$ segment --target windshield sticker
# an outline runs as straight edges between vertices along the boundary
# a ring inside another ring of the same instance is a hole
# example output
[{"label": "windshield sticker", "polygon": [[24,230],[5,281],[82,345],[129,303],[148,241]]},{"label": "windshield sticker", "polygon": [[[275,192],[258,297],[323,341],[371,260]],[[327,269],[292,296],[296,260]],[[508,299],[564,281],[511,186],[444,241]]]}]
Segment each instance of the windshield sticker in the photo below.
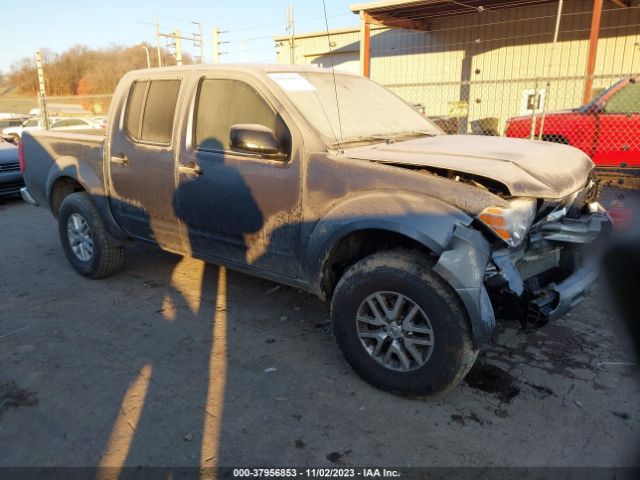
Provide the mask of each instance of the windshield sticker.
[{"label": "windshield sticker", "polygon": [[272,73],[268,76],[273,79],[282,89],[288,92],[313,91],[317,90],[312,84],[298,73]]}]

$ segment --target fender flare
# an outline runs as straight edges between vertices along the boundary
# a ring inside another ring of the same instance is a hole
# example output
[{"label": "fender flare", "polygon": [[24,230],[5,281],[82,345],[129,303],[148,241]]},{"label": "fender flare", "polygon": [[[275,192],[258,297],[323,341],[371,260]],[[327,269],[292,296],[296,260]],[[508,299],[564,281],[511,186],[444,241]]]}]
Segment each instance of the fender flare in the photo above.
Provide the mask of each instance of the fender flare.
[{"label": "fender flare", "polygon": [[[427,196],[410,192],[387,192],[370,193],[350,198],[332,209],[317,223],[311,232],[306,264],[314,287],[321,291],[321,278],[324,266],[334,245],[341,239],[353,232],[365,229],[378,229],[401,234],[418,242],[439,256],[434,270],[457,294],[468,313],[474,347],[478,348],[488,339],[495,326],[494,311],[483,283],[485,270],[490,258],[491,248],[481,233],[469,227],[473,219],[464,213],[447,204]],[[376,211],[376,217],[366,216],[370,211]]]},{"label": "fender flare", "polygon": [[438,255],[442,253],[449,242],[455,226],[459,224],[468,225],[472,219],[461,211],[436,199],[413,192],[374,191],[352,196],[344,200],[327,212],[314,226],[308,236],[309,240],[305,255],[305,269],[314,286],[319,288],[324,265],[332,249],[341,239],[354,232],[367,229],[383,230],[403,235],[416,241]]}]

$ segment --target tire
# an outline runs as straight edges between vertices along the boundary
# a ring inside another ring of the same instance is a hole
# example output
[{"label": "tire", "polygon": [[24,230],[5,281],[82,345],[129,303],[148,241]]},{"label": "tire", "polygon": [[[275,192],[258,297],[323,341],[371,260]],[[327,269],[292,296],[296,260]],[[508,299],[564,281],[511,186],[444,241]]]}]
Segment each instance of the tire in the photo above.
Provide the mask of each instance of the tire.
[{"label": "tire", "polygon": [[[392,250],[371,255],[351,266],[344,274],[336,286],[331,305],[331,317],[336,341],[346,360],[361,377],[376,387],[401,395],[429,396],[448,391],[462,380],[473,364],[478,352],[473,346],[468,315],[456,293],[432,270],[428,257],[416,252],[401,250]],[[384,309],[376,292],[380,295],[388,310],[397,305],[392,302],[396,294],[404,298],[396,319],[383,325],[370,325],[371,321],[379,323],[369,301],[373,302],[380,314]],[[402,361],[397,349],[404,349],[404,356],[408,363]],[[386,365],[386,352],[395,345]],[[380,344],[380,350],[376,357],[376,348]]]},{"label": "tire", "polygon": [[[121,269],[124,261],[125,248],[114,240],[108,232],[99,212],[85,191],[71,194],[64,198],[59,211],[58,224],[60,238],[64,252],[68,260],[76,271],[84,276],[95,279],[113,275]],[[78,231],[82,231],[84,236],[79,236]]]},{"label": "tire", "polygon": [[10,135],[12,138],[12,142],[17,145],[20,142],[21,138],[18,134],[14,133],[10,134]]}]

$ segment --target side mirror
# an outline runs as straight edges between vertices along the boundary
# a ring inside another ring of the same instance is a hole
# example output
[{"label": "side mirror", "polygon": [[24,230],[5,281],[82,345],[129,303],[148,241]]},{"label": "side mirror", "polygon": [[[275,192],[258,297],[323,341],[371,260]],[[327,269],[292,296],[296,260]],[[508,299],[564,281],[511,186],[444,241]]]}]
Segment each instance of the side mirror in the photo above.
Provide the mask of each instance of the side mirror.
[{"label": "side mirror", "polygon": [[269,159],[285,161],[288,156],[279,150],[278,142],[273,131],[268,127],[258,124],[236,124],[231,127],[230,132],[230,143],[232,149],[242,152],[257,154]]}]

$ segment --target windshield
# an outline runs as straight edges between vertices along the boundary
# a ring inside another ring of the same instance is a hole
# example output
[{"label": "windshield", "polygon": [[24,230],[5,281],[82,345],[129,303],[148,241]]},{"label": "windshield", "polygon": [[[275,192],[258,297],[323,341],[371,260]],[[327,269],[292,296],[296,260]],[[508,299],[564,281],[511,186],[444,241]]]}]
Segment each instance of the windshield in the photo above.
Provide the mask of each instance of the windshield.
[{"label": "windshield", "polygon": [[361,141],[392,139],[403,135],[436,134],[442,133],[439,128],[394,94],[367,78],[342,74],[335,74],[335,88],[333,75],[320,72],[287,72],[268,74],[294,104],[299,111],[324,138],[329,145]]}]

